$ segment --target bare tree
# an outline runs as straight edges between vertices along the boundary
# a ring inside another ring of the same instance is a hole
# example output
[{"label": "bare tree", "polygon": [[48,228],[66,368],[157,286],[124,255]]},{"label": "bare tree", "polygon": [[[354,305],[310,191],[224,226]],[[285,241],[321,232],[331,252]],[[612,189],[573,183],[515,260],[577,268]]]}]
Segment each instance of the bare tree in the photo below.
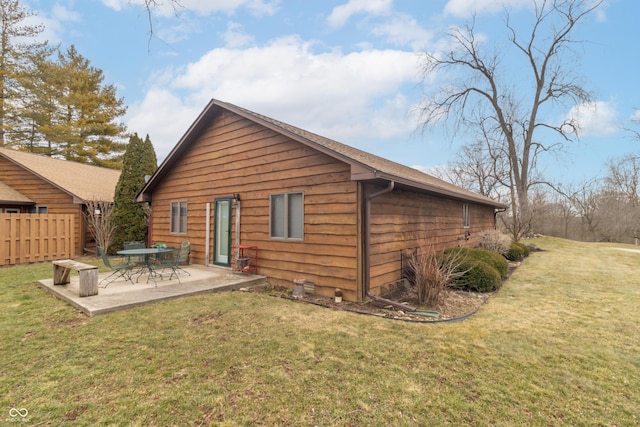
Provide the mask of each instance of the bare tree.
[{"label": "bare tree", "polygon": [[604,179],[607,202],[604,206],[602,215],[609,219],[607,223],[607,240],[622,241],[628,242],[640,238],[640,155],[636,154],[628,154],[619,159],[608,161],[608,174]]},{"label": "bare tree", "polygon": [[144,0],[144,8],[146,12],[149,25],[149,43],[155,34],[153,28],[153,21],[154,11],[159,8],[167,4],[173,9],[174,14],[178,15],[178,10],[183,7],[179,0]]},{"label": "bare tree", "polygon": [[113,203],[104,201],[92,200],[86,203],[86,210],[84,212],[88,227],[94,238],[97,245],[107,251],[115,235],[116,226],[112,216],[113,210]]},{"label": "bare tree", "polygon": [[450,175],[454,183],[464,188],[475,191],[483,195],[499,199],[503,196],[500,191],[503,187],[503,183],[508,179],[508,170],[505,158],[494,153],[490,144],[485,144],[482,140],[477,142],[465,145],[457,152],[455,161],[450,164]]},{"label": "bare tree", "polygon": [[605,200],[602,182],[598,180],[590,180],[581,184],[576,188],[566,191],[566,196],[571,203],[581,221],[581,233],[580,240],[599,240],[599,232],[601,228],[601,222],[602,217],[601,213]]},{"label": "bare tree", "polygon": [[630,133],[633,138],[640,141],[640,109],[635,108],[635,112],[630,119],[631,124],[628,126],[623,126],[624,130]]},{"label": "bare tree", "polygon": [[633,207],[637,207],[640,205],[639,201],[640,183],[640,155],[636,154],[628,154],[619,159],[613,160],[608,162],[608,174],[605,178],[606,184],[614,191],[622,193],[627,202]]},{"label": "bare tree", "polygon": [[551,121],[549,113],[560,106],[573,105],[590,101],[590,95],[579,83],[569,62],[572,47],[575,42],[571,37],[571,33],[579,22],[603,2],[584,0],[534,0],[534,20],[528,33],[516,29],[510,19],[509,12],[505,12],[505,24],[510,45],[516,52],[513,59],[520,59],[529,73],[509,76],[501,62],[504,50],[500,49],[487,53],[476,35],[473,23],[451,30],[452,49],[441,54],[428,52],[424,54],[423,73],[425,79],[445,75],[449,79],[432,94],[426,94],[421,108],[423,127],[430,127],[444,120],[453,120],[455,128],[463,128],[481,135],[490,147],[493,154],[503,156],[508,166],[508,178],[505,183],[511,192],[511,214],[513,238],[518,239],[526,228],[518,223],[530,221],[529,202],[529,189],[545,181],[536,178],[537,164],[543,153],[560,149],[564,143],[577,137],[578,125],[570,118],[558,124]]}]

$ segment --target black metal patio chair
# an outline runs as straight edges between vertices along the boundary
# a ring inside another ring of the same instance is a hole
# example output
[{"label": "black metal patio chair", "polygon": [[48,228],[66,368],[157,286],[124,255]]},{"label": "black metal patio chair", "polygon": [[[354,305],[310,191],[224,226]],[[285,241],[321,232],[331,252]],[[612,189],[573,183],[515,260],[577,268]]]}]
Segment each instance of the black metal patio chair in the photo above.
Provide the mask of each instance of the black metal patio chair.
[{"label": "black metal patio chair", "polygon": [[178,252],[175,269],[177,275],[179,271],[185,273],[189,276],[191,276],[189,272],[182,268],[181,265],[189,261],[190,249],[191,244],[187,241],[183,241],[180,246]]},{"label": "black metal patio chair", "polygon": [[[141,241],[131,241],[123,243],[123,249],[127,250],[130,249],[142,249],[146,248],[145,242]],[[128,262],[132,264],[141,265],[145,265],[147,261],[145,255],[135,255],[131,256],[128,256]]]},{"label": "black metal patio chair", "polygon": [[169,274],[169,281],[175,276],[180,284],[180,280],[177,273],[177,267],[178,257],[180,249],[178,248],[172,248],[168,247],[167,249],[173,249],[170,251],[164,252],[157,254],[155,258],[148,263],[149,275],[147,279],[147,284],[150,278],[157,288],[157,283],[156,278],[159,276],[162,281],[165,274]]},{"label": "black metal patio chair", "polygon": [[106,288],[111,283],[121,278],[123,278],[132,283],[131,274],[134,265],[130,264],[124,257],[109,257],[103,248],[98,247],[98,252],[102,259],[105,266],[112,270],[111,274],[100,281],[100,286],[103,282],[107,282],[101,287]]}]

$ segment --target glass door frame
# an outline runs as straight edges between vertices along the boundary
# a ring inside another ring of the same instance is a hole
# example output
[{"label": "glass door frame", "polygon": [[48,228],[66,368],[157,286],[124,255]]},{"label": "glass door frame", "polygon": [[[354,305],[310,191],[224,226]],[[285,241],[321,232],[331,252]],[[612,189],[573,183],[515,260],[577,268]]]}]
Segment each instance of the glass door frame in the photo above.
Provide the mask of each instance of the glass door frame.
[{"label": "glass door frame", "polygon": [[[214,226],[213,259],[213,264],[216,265],[229,267],[231,264],[231,241],[232,207],[233,198],[229,197],[214,198]],[[227,210],[227,223],[221,226],[226,226],[227,230],[227,234],[226,238],[219,235],[221,225],[219,221],[220,217],[220,210],[224,207],[223,202],[226,202]],[[226,243],[227,252],[226,259],[221,261],[219,257],[220,243]],[[220,241],[224,238],[224,242]]]}]

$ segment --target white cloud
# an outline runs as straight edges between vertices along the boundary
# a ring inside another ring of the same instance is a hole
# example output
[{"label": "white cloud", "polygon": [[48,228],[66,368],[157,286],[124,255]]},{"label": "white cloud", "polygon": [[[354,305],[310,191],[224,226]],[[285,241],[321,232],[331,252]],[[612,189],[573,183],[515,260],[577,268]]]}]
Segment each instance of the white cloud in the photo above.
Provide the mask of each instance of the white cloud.
[{"label": "white cloud", "polygon": [[222,38],[225,42],[225,46],[229,48],[238,48],[252,44],[254,41],[254,37],[250,35],[245,32],[242,25],[238,23],[234,22],[229,22],[227,25],[227,30],[222,34]]},{"label": "white cloud", "polygon": [[345,4],[341,5],[334,8],[327,20],[330,26],[335,27],[340,27],[346,24],[346,23],[351,16],[359,13],[363,13],[377,15],[381,15],[389,13],[391,11],[393,0],[350,0]]},{"label": "white cloud", "polygon": [[242,49],[220,48],[208,52],[197,61],[179,70],[169,70],[161,75],[152,86],[164,89],[151,89],[142,103],[130,109],[128,124],[131,130],[149,129],[153,143],[162,147],[157,149],[160,157],[166,154],[211,98],[227,101],[331,138],[343,141],[399,137],[406,138],[416,127],[415,120],[407,116],[413,101],[399,94],[402,85],[413,85],[417,83],[417,58],[414,53],[395,50],[370,50],[346,54],[339,51],[314,53],[314,44],[292,36],[275,40],[265,46]]},{"label": "white cloud", "polygon": [[617,111],[611,103],[603,101],[594,101],[587,103],[579,104],[573,107],[567,115],[567,119],[576,121],[579,125],[579,135],[582,137],[597,136],[604,136],[613,134],[621,130],[617,124]]},{"label": "white cloud", "polygon": [[392,19],[385,23],[378,25],[373,28],[373,34],[386,37],[389,43],[398,46],[409,46],[416,51],[423,50],[433,42],[434,37],[433,33],[423,28],[417,21],[417,20],[409,15],[401,14],[396,14]]},{"label": "white cloud", "polygon": [[204,105],[194,106],[187,103],[175,94],[158,86],[147,92],[143,102],[129,106],[126,120],[129,131],[136,132],[143,137],[148,133],[154,146],[159,160],[163,159],[175,145],[195,119]]},{"label": "white cloud", "polygon": [[[51,8],[50,12],[39,10],[32,10],[36,14],[25,18],[24,25],[31,25],[35,26],[39,25],[43,25],[43,30],[35,40],[41,42],[48,41],[52,44],[60,43],[63,39],[63,35],[67,29],[69,23],[80,21],[80,15],[61,5],[57,4]],[[32,42],[32,39],[27,42]]]},{"label": "white cloud", "polygon": [[487,13],[488,14],[497,13],[502,11],[506,8],[514,10],[533,5],[532,0],[504,0],[500,1],[492,0],[449,0],[444,9],[445,14],[452,15],[463,18],[467,18],[473,15],[474,13],[479,15]]},{"label": "white cloud", "polygon": [[[267,1],[263,0],[167,0],[159,2],[157,6],[151,6],[153,13],[163,17],[172,17],[177,13],[190,11],[205,16],[218,12],[222,12],[230,14],[234,13],[237,9],[244,7],[251,11],[254,15],[272,15],[276,13],[280,0]],[[145,0],[102,0],[104,5],[117,11],[119,11],[132,3],[141,7],[145,5]]]}]

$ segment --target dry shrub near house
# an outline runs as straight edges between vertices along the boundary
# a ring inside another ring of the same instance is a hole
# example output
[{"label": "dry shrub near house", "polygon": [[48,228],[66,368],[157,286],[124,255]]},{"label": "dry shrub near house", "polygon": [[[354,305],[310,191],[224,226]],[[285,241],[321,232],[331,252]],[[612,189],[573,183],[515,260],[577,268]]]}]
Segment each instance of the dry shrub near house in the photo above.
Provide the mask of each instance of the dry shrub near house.
[{"label": "dry shrub near house", "polygon": [[510,236],[504,233],[499,230],[493,229],[488,229],[481,232],[479,236],[480,243],[479,244],[481,248],[490,251],[498,253],[504,255],[508,252],[512,241]]},{"label": "dry shrub near house", "polygon": [[409,260],[409,266],[412,274],[419,304],[431,307],[436,306],[442,302],[444,298],[446,289],[454,282],[456,278],[462,276],[465,272],[461,267],[464,262],[463,256],[459,252],[457,256],[454,252],[446,257],[441,253],[436,251],[432,245],[423,243],[411,253]]}]

